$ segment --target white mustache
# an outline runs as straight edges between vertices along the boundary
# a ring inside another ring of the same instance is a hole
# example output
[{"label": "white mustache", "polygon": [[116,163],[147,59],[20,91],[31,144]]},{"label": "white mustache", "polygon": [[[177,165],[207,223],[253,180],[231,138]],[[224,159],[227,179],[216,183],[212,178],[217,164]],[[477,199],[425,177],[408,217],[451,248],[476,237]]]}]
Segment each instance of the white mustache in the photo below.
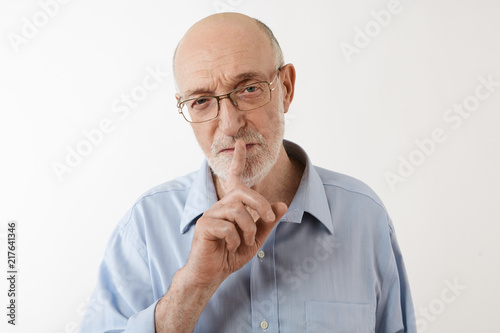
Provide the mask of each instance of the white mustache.
[{"label": "white mustache", "polygon": [[215,156],[222,150],[234,148],[236,140],[241,139],[247,144],[251,143],[255,144],[259,144],[265,147],[266,143],[265,138],[258,132],[253,130],[247,129],[240,129],[236,135],[231,137],[227,136],[222,137],[215,139],[211,147],[212,155]]}]

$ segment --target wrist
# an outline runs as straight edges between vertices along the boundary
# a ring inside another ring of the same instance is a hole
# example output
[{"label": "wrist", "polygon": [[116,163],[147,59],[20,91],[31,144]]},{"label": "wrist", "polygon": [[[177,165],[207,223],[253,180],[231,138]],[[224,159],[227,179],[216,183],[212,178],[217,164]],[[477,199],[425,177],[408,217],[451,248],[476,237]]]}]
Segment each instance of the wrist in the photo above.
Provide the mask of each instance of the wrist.
[{"label": "wrist", "polygon": [[172,282],[173,286],[175,283],[176,288],[180,290],[184,290],[190,294],[188,295],[196,296],[201,301],[205,300],[208,301],[215,292],[220,285],[224,280],[223,278],[216,279],[211,281],[199,276],[199,274],[192,272],[189,267],[187,263],[185,266],[178,270],[174,276]]},{"label": "wrist", "polygon": [[155,309],[155,328],[157,333],[170,332],[191,332],[194,328],[204,308],[214,293],[218,286],[213,285],[209,286],[199,285],[192,277],[188,270],[183,267],[177,271],[172,280],[172,282],[166,294],[159,300]]}]

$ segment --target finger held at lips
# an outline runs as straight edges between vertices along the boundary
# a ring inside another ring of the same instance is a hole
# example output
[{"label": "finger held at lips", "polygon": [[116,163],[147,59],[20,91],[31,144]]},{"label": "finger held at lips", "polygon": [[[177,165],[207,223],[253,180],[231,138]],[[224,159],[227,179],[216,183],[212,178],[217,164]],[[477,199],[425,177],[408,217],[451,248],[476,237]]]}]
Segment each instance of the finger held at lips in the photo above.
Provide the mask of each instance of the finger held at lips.
[{"label": "finger held at lips", "polygon": [[235,143],[235,147],[234,149],[232,161],[229,169],[227,182],[229,187],[235,187],[244,184],[243,177],[246,161],[246,149],[245,142],[239,138]]},{"label": "finger held at lips", "polygon": [[[246,145],[244,141],[239,138],[235,143],[233,157],[228,175],[228,185],[229,189],[239,186],[244,185],[243,176],[245,168],[246,160]],[[276,217],[274,213],[269,205],[260,205],[255,203],[250,207],[256,209],[259,213],[260,217],[267,222],[274,222]],[[263,212],[262,209],[256,208],[260,206],[263,207],[268,206],[267,212]]]}]

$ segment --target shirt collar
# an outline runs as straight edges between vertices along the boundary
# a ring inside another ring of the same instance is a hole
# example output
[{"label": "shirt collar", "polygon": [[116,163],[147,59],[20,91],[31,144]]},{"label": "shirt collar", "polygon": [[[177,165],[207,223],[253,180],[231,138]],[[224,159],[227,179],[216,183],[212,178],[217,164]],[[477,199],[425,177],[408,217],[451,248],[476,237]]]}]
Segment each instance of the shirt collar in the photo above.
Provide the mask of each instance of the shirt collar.
[{"label": "shirt collar", "polygon": [[[329,232],[333,234],[333,225],[331,217],[329,204],[327,199],[322,180],[304,150],[296,144],[284,139],[284,146],[288,155],[305,164],[304,172],[298,189],[285,215],[281,220],[282,222],[301,223],[304,213],[307,213],[313,216],[326,227]],[[205,159],[202,166],[196,174],[191,187],[183,213],[180,225],[180,232],[185,233],[189,228],[192,223],[196,221],[199,216],[217,202],[217,197],[211,173],[208,164]]]},{"label": "shirt collar", "polygon": [[195,222],[202,213],[207,210],[217,202],[217,195],[215,189],[211,172],[208,164],[205,159],[202,166],[196,174],[187,198],[180,225],[180,232],[185,233],[189,228],[192,222]]},{"label": "shirt collar", "polygon": [[333,234],[333,224],[330,211],[330,207],[326,195],[323,182],[305,151],[298,145],[284,139],[284,146],[289,156],[294,158],[305,165],[305,167],[301,182],[292,202],[282,220],[283,221],[295,223],[301,223],[305,212],[313,216],[326,227],[329,232]]}]

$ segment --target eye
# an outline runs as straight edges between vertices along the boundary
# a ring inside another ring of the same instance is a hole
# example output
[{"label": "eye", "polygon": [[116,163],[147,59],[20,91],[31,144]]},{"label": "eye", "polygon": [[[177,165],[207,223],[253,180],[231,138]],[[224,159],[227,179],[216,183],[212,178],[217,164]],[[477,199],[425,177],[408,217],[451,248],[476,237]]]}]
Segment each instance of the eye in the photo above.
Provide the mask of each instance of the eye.
[{"label": "eye", "polygon": [[190,107],[192,108],[199,109],[204,107],[210,104],[210,99],[205,97],[201,97],[201,98],[196,99],[192,101]]},{"label": "eye", "polygon": [[206,98],[198,98],[200,99],[196,99],[194,102],[195,104],[200,105],[201,105],[208,102],[208,99]]},{"label": "eye", "polygon": [[258,96],[262,94],[263,90],[263,87],[261,83],[253,83],[255,84],[250,84],[240,88],[240,89],[237,94],[241,98],[253,98]]},{"label": "eye", "polygon": [[259,88],[256,86],[249,86],[245,88],[244,91],[244,92],[248,93],[252,93],[257,91]]}]

